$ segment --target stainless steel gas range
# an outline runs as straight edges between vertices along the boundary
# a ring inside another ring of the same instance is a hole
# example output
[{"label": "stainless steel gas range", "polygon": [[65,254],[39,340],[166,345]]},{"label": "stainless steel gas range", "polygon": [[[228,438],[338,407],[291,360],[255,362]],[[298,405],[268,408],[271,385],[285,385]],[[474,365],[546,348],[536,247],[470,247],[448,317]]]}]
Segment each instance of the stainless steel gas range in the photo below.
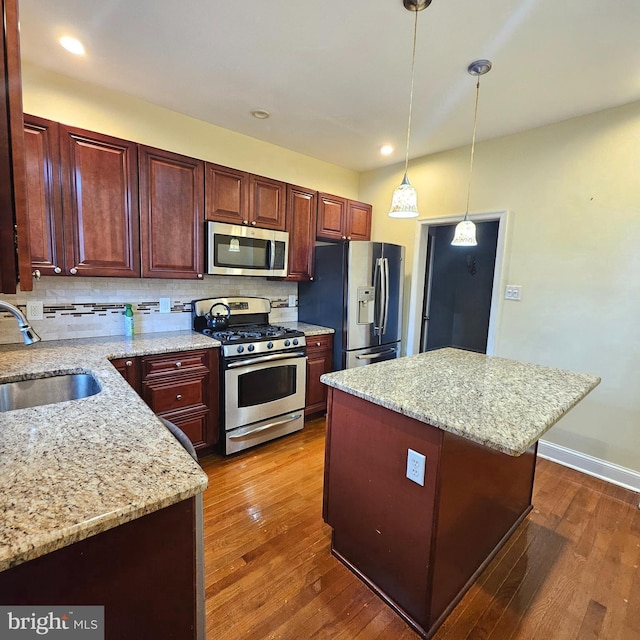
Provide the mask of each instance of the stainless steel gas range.
[{"label": "stainless steel gas range", "polygon": [[220,365],[221,441],[225,455],[237,452],[272,439],[303,429],[306,380],[306,344],[304,332],[269,324],[270,302],[267,298],[238,297],[196,299],[192,304],[193,328],[222,342]]}]

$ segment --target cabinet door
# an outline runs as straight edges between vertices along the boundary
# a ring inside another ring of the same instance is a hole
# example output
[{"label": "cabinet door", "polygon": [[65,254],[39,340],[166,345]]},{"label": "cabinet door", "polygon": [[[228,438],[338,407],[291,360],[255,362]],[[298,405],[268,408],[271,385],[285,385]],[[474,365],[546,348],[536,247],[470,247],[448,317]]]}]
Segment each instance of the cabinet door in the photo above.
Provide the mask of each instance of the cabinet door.
[{"label": "cabinet door", "polygon": [[352,240],[370,240],[371,230],[372,206],[368,204],[350,200],[348,202],[346,231],[347,239]]},{"label": "cabinet door", "polygon": [[138,357],[132,357],[130,358],[120,358],[111,360],[111,363],[137,393],[141,395],[140,362]]},{"label": "cabinet door", "polygon": [[[0,0],[2,23],[0,27],[0,117],[0,290],[4,293],[15,293],[19,279],[21,291],[32,291],[31,269],[29,253],[29,232],[27,214],[24,156],[22,101],[17,0]],[[14,232],[17,228],[17,256]]]},{"label": "cabinet door", "polygon": [[338,196],[334,196],[324,193],[319,193],[317,224],[317,237],[321,239],[334,240],[342,240],[346,239],[346,231],[345,233],[347,210],[347,200]]},{"label": "cabinet door", "polygon": [[284,231],[285,227],[286,199],[286,183],[254,175],[250,175],[249,184],[250,200],[249,204],[251,224],[258,227]]},{"label": "cabinet door", "polygon": [[40,270],[42,275],[53,275],[62,273],[64,269],[64,256],[62,206],[59,169],[60,169],[58,127],[56,122],[25,114],[24,129],[28,218],[29,222],[30,248],[32,268]]},{"label": "cabinet door", "polygon": [[305,417],[311,415],[318,413],[324,413],[327,408],[327,387],[320,380],[321,375],[332,371],[332,359],[333,335],[323,335],[321,336],[311,336],[307,337],[307,380],[305,410]]},{"label": "cabinet door", "polygon": [[287,185],[287,206],[286,229],[289,233],[288,275],[286,280],[299,281],[308,281],[313,279],[314,255],[317,209],[317,192],[305,188]]},{"label": "cabinet door", "polygon": [[140,277],[139,250],[139,229],[137,147],[135,143],[88,131],[60,125],[60,146],[63,187],[63,210],[65,229],[65,247],[67,271],[70,275]]},{"label": "cabinet door", "polygon": [[205,220],[224,222],[234,224],[249,224],[248,197],[248,186],[249,178],[247,173],[234,169],[210,163],[205,163]]},{"label": "cabinet door", "polygon": [[142,258],[142,276],[161,278],[203,278],[204,252],[202,233],[204,204],[204,162],[162,150],[139,146],[140,203],[140,223]]}]

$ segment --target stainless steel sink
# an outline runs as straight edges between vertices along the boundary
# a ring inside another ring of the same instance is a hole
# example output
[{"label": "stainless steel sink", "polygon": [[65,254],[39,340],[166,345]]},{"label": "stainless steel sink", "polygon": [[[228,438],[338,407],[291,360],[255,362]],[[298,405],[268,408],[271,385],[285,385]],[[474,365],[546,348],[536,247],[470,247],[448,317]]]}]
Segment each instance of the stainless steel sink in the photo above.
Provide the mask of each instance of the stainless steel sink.
[{"label": "stainless steel sink", "polygon": [[81,374],[65,374],[48,377],[4,383],[0,384],[0,412],[3,412],[51,404],[88,397],[97,394],[101,389],[99,382],[90,374],[83,373]]}]

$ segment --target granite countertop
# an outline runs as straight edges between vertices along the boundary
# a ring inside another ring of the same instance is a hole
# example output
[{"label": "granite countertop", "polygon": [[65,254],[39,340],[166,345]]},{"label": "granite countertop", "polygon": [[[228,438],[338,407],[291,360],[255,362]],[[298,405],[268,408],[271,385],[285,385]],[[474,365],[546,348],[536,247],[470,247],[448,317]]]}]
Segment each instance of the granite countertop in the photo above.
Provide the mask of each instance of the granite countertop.
[{"label": "granite countertop", "polygon": [[600,383],[600,377],[448,348],[323,375],[320,380],[328,385],[431,425],[510,455],[521,455],[566,413]]},{"label": "granite countertop", "polygon": [[0,570],[4,570],[198,494],[206,488],[209,479],[107,359],[217,347],[218,341],[191,331],[145,334],[132,338],[112,337],[42,342],[32,345],[0,345],[0,383],[40,377],[44,374],[89,372],[97,378],[103,390],[91,397],[49,405],[0,413]]},{"label": "granite countertop", "polygon": [[294,322],[283,322],[279,324],[286,327],[304,332],[306,336],[310,336],[331,334],[336,333],[334,329],[308,323],[296,321]]}]

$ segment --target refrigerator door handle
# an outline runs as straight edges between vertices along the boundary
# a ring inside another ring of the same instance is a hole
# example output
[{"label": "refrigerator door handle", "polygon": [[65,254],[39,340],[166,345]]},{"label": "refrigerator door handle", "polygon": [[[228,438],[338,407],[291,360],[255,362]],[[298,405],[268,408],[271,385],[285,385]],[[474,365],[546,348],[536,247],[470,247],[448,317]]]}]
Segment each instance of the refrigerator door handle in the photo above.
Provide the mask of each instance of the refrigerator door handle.
[{"label": "refrigerator door handle", "polygon": [[381,334],[386,333],[387,327],[388,316],[389,306],[389,265],[388,258],[382,258],[383,266],[383,285],[384,295],[383,318],[381,325]]},{"label": "refrigerator door handle", "polygon": [[376,260],[374,274],[374,294],[375,298],[374,305],[374,332],[377,336],[381,335],[382,330],[384,302],[382,293],[383,287],[382,278],[383,280],[382,258],[377,258]]}]

